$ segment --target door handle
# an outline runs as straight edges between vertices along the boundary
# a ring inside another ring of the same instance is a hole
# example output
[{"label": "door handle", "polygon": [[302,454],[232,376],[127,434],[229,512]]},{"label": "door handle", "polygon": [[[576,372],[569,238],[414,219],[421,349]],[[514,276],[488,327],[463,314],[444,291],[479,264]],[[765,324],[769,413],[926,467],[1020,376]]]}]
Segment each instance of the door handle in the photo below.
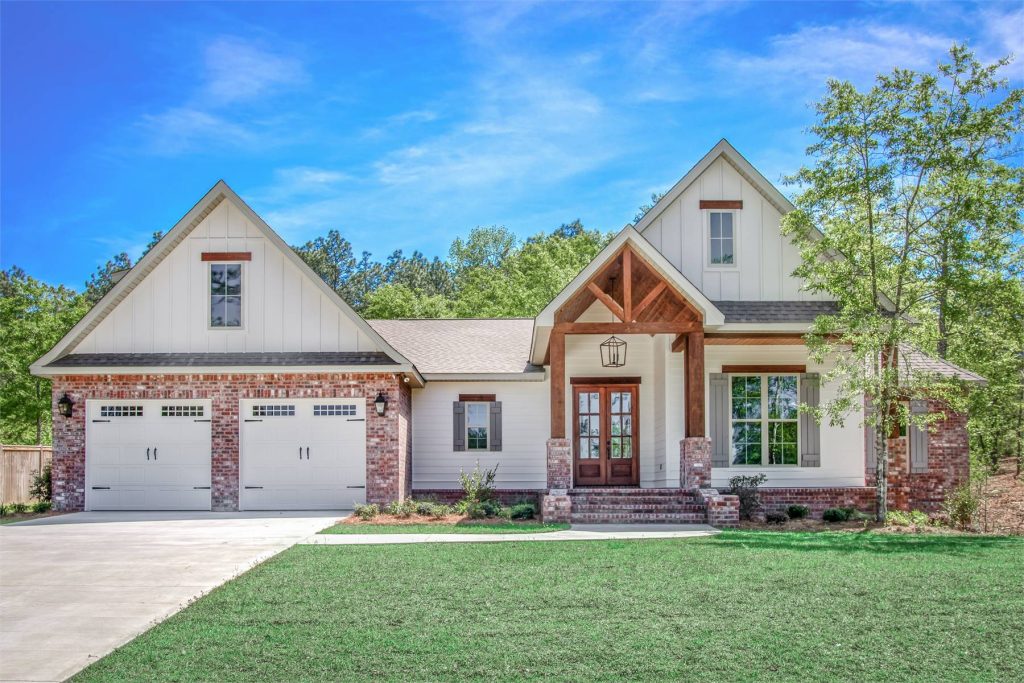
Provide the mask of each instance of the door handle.
[{"label": "door handle", "polygon": [[147,456],[147,461],[150,460],[150,452],[151,448],[148,447],[147,449],[146,458]]},{"label": "door handle", "polygon": [[302,448],[300,445],[298,448],[298,456],[301,461],[302,458]]},{"label": "door handle", "polygon": [[308,461],[309,457],[309,454],[310,450],[308,446],[306,448],[306,458]]},{"label": "door handle", "polygon": [[157,460],[157,450],[158,450],[155,446],[153,449],[153,457],[154,461]]}]

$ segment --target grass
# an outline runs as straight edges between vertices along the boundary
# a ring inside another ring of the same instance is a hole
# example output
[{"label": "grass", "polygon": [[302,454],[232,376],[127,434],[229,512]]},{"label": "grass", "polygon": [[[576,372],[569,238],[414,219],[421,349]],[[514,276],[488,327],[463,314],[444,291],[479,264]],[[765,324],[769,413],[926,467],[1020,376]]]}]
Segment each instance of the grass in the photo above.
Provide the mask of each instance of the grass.
[{"label": "grass", "polygon": [[80,673],[74,681],[162,681],[507,680],[549,678],[559,680],[869,681],[1024,680],[1024,593],[1024,539],[855,533],[732,532],[713,537],[679,540],[369,546],[296,546],[227,584]]},{"label": "grass", "polygon": [[388,524],[360,523],[341,523],[323,530],[320,534],[447,534],[534,533],[558,531],[570,528],[570,524],[558,523],[544,523],[532,521],[517,522],[503,521],[467,521],[455,524],[429,523]]}]

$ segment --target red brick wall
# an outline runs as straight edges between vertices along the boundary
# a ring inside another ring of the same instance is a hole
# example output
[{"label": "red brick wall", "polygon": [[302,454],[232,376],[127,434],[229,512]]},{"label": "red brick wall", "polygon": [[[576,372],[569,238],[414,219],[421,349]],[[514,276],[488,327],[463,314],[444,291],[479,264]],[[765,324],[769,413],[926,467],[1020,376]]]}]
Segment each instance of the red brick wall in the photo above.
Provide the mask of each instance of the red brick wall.
[{"label": "red brick wall", "polygon": [[[171,398],[210,399],[213,405],[212,492],[213,509],[220,511],[237,510],[239,478],[238,410],[240,398],[331,398],[364,397],[367,404],[367,501],[386,502],[407,496],[411,488],[411,389],[391,373],[312,373],[305,374],[98,375],[57,377],[53,383],[53,495],[55,508],[61,510],[80,510],[84,508],[85,468],[85,399],[150,399]],[[71,418],[60,417],[56,410],[56,401],[66,392],[76,404]],[[385,417],[378,417],[373,404],[379,390],[388,395],[389,407]]]},{"label": "red brick wall", "polygon": [[[524,501],[536,503],[540,494],[546,493],[547,489],[496,489],[494,493],[496,499],[504,505],[510,505]],[[419,500],[433,499],[446,504],[455,504],[463,498],[464,492],[460,489],[415,489],[412,493],[414,499]]]},{"label": "red brick wall", "polygon": [[868,514],[873,514],[875,509],[875,489],[871,487],[836,487],[832,488],[759,488],[758,491],[764,512],[784,512],[789,505],[804,505],[810,508],[812,517],[820,519],[823,511],[829,508],[838,507],[843,508],[852,507]]}]

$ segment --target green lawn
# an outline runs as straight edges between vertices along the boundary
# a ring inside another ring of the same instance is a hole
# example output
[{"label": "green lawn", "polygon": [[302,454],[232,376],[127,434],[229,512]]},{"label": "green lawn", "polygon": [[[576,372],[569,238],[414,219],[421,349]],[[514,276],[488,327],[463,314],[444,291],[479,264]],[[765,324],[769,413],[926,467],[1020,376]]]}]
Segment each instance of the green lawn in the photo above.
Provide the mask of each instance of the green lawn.
[{"label": "green lawn", "polygon": [[858,681],[1024,681],[1024,538],[818,533],[727,532],[715,537],[679,540],[369,546],[296,546],[229,583],[82,672],[74,681],[184,681],[515,680],[545,678],[561,680]]},{"label": "green lawn", "polygon": [[534,533],[564,530],[570,528],[569,524],[542,523],[533,521],[519,522],[497,521],[483,521],[479,522],[462,522],[455,524],[412,523],[408,524],[370,524],[344,523],[335,525],[320,532],[322,534],[475,534],[500,533]]}]

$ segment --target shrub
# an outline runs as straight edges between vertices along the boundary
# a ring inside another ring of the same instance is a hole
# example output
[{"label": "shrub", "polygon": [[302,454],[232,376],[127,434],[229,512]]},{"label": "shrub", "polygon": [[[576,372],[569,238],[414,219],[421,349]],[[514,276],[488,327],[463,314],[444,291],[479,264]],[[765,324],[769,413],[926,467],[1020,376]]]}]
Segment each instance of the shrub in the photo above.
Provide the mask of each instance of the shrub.
[{"label": "shrub", "polygon": [[927,514],[919,510],[913,510],[910,514],[910,520],[913,525],[921,527],[928,526],[930,525],[931,521]]},{"label": "shrub", "polygon": [[767,477],[763,474],[749,476],[738,476],[730,478],[730,492],[739,498],[739,513],[740,519],[749,520],[761,509],[761,505],[757,488],[766,481]]},{"label": "shrub", "polygon": [[415,513],[422,516],[432,516],[437,505],[437,502],[432,500],[420,500],[415,502]]},{"label": "shrub", "polygon": [[481,471],[478,463],[470,474],[460,470],[460,483],[464,493],[463,500],[470,502],[483,502],[494,498],[494,483],[496,475],[497,467]]},{"label": "shrub", "polygon": [[846,512],[848,521],[869,521],[873,519],[873,517],[852,507],[841,508]]},{"label": "shrub", "polygon": [[38,501],[32,504],[31,509],[32,513],[44,513],[50,511],[52,505],[50,501],[44,501]]},{"label": "shrub", "polygon": [[354,509],[355,514],[361,519],[365,521],[371,520],[380,514],[380,507],[374,503],[366,504],[356,505]]},{"label": "shrub", "polygon": [[9,506],[10,513],[15,514],[23,514],[28,512],[28,505],[24,503],[14,503]]},{"label": "shrub", "polygon": [[848,521],[850,517],[850,513],[849,509],[843,508],[828,508],[823,513],[822,519],[826,522],[835,523]]},{"label": "shrub", "polygon": [[536,517],[537,512],[536,505],[531,502],[524,501],[515,504],[509,508],[512,519],[532,519]]},{"label": "shrub", "polygon": [[802,519],[808,517],[810,513],[810,511],[808,507],[804,505],[789,505],[786,510],[786,514],[789,519]]},{"label": "shrub", "polygon": [[491,517],[499,515],[502,509],[502,505],[497,500],[489,499],[490,500],[485,500],[480,503],[480,507],[483,509],[486,516]]},{"label": "shrub", "polygon": [[0,516],[4,516],[8,514],[8,509],[6,505],[1,503],[0,504]]},{"label": "shrub", "polygon": [[482,519],[486,517],[487,513],[482,503],[478,502],[467,502],[464,508],[464,514],[472,519]]},{"label": "shrub", "polygon": [[902,527],[909,526],[913,524],[909,515],[902,511],[895,510],[893,511],[889,511],[886,516],[886,524],[890,526]]},{"label": "shrub", "polygon": [[982,501],[975,488],[968,484],[963,484],[948,496],[942,507],[945,514],[949,519],[952,525],[961,529],[967,529],[972,526],[976,514],[981,506]]},{"label": "shrub", "polygon": [[49,463],[43,467],[42,472],[36,471],[32,471],[32,482],[29,489],[30,496],[39,501],[52,501],[52,469]]},{"label": "shrub", "polygon": [[765,523],[772,524],[783,525],[789,520],[789,516],[787,514],[779,512],[770,512],[765,515]]},{"label": "shrub", "polygon": [[497,517],[504,520],[508,521],[512,520],[512,507],[503,507],[497,512]]}]

